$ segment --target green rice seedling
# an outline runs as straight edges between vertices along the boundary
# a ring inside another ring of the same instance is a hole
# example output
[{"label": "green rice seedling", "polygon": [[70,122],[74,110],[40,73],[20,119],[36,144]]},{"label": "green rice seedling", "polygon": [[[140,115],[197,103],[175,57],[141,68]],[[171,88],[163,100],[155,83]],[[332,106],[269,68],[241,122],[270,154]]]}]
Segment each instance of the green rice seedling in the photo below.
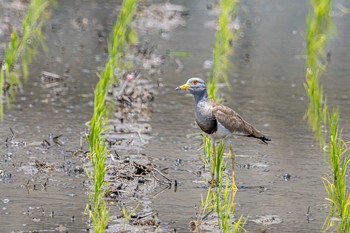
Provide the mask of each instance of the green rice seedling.
[{"label": "green rice seedling", "polygon": [[305,87],[309,98],[309,104],[306,116],[316,138],[322,147],[327,143],[325,139],[327,135],[320,128],[328,126],[329,130],[328,157],[332,172],[331,176],[323,179],[325,189],[329,197],[327,199],[330,203],[330,211],[328,216],[325,221],[324,228],[327,232],[330,228],[335,227],[338,232],[350,232],[350,198],[346,182],[346,177],[347,167],[350,161],[350,155],[347,154],[348,146],[344,141],[338,125],[339,117],[339,113],[337,109],[329,112],[326,99],[323,93],[323,88],[320,82],[320,78],[326,67],[324,51],[324,47],[333,24],[330,14],[332,4],[332,0],[311,0],[312,9],[307,19],[307,57],[306,66],[307,66]]},{"label": "green rice seedling", "polygon": [[131,219],[131,217],[135,212],[137,209],[139,205],[139,204],[133,209],[132,210],[129,214],[128,214],[125,206],[122,207],[122,210],[124,218],[124,230],[125,230],[127,222]]},{"label": "green rice seedling", "polygon": [[[221,188],[222,184],[223,173],[226,169],[226,162],[225,164],[223,160],[224,156],[225,144],[223,141],[219,141],[221,142],[216,146],[216,155],[214,155],[215,157],[215,168],[214,166],[215,171],[214,173],[216,176],[217,181],[219,184],[219,188]],[[215,153],[215,150],[214,151]]]},{"label": "green rice seedling", "polygon": [[220,208],[221,210],[221,214],[220,221],[221,219],[221,224],[220,224],[223,231],[224,232],[245,232],[244,228],[245,222],[246,221],[242,221],[242,216],[236,221],[231,220],[233,219],[234,205],[232,204],[234,201],[234,197],[233,192],[235,195],[235,191],[234,191],[229,187],[231,187],[229,183],[229,176],[225,174],[225,178],[226,182],[223,192],[222,196],[222,200],[223,200]]},{"label": "green rice seedling", "polygon": [[[200,226],[207,216],[211,214],[213,210],[218,214],[218,225],[222,232],[245,232],[244,228],[245,222],[242,217],[242,216],[238,219],[234,221],[233,212],[234,214],[233,206],[230,204],[231,200],[230,190],[228,182],[229,178],[227,176],[227,188],[225,188],[224,196],[222,196],[223,200],[220,206],[215,205],[219,202],[216,201],[216,192],[209,188],[205,199],[202,198],[202,202],[200,208],[197,218],[196,224],[196,228],[200,228]],[[201,232],[197,229],[197,231]]]},{"label": "green rice seedling", "polygon": [[222,141],[216,146],[214,147],[210,138],[206,135],[204,135],[203,138],[203,148],[204,154],[200,155],[204,164],[208,165],[209,166],[209,170],[212,175],[213,180],[211,181],[218,184],[221,184],[222,172],[225,171],[226,167],[226,163],[223,163],[224,152],[225,146],[224,142]]},{"label": "green rice seedling", "polygon": [[[222,79],[228,86],[229,84],[227,77],[227,69],[229,62],[229,57],[233,52],[233,47],[231,43],[233,42],[236,36],[234,30],[230,29],[229,25],[232,21],[235,15],[236,5],[238,1],[226,0],[220,0],[219,3],[220,11],[221,11],[218,19],[219,25],[219,29],[215,33],[215,38],[213,52],[213,65],[211,73],[211,77],[208,78],[208,93],[209,97],[215,100],[220,102],[220,99],[218,99],[217,94],[218,89],[217,85]],[[216,158],[216,153],[213,153],[214,157],[212,158],[207,157],[210,164],[210,170],[213,175],[215,174],[214,168],[215,166],[217,171],[222,169],[218,168],[217,164],[221,165],[221,161]],[[203,145],[205,145],[205,154],[211,155],[211,153],[206,153],[210,150],[214,150],[210,142],[210,138],[204,135],[203,140]]]},{"label": "green rice seedling", "polygon": [[350,197],[346,182],[347,170],[348,165],[350,161],[350,155],[347,153],[349,149],[347,145],[342,139],[342,134],[338,127],[339,115],[338,110],[333,110],[329,117],[328,121],[330,132],[330,140],[328,148],[329,156],[329,161],[332,171],[333,175],[328,178],[323,178],[325,188],[329,197],[327,199],[330,203],[330,212],[328,217],[325,222],[325,226],[324,227],[326,231],[331,227],[335,225],[338,232],[349,232],[350,228]]},{"label": "green rice seedling", "polygon": [[320,82],[320,78],[324,71],[326,62],[324,48],[330,32],[333,27],[332,19],[330,15],[332,0],[311,0],[312,9],[311,9],[306,21],[307,29],[306,41],[307,47],[306,72],[306,82],[304,85],[309,98],[309,102],[308,109],[305,116],[314,133],[316,139],[319,140],[322,147],[325,145],[324,135],[322,131],[326,124],[327,110],[328,109],[327,104],[326,97],[324,96],[322,84]]},{"label": "green rice seedling", "polygon": [[[21,86],[20,76],[22,75],[25,80],[29,74],[28,67],[40,47],[45,50],[45,36],[42,30],[43,26],[50,14],[48,9],[56,2],[52,0],[31,0],[26,13],[22,21],[22,32],[13,31],[11,35],[11,40],[5,48],[5,54],[4,59],[0,73],[0,98],[5,97],[5,101],[9,107],[11,101],[15,98],[15,94]],[[3,102],[0,100],[0,118],[3,119]],[[21,64],[21,71],[14,68],[16,63]]]},{"label": "green rice seedling", "polygon": [[127,64],[123,63],[122,58],[125,53],[127,45],[137,40],[137,34],[130,26],[134,16],[137,0],[125,0],[122,5],[121,10],[110,37],[108,47],[109,57],[104,68],[99,75],[99,80],[96,86],[94,102],[94,112],[90,122],[90,131],[87,139],[90,150],[90,158],[93,169],[92,173],[87,172],[91,182],[91,191],[89,196],[92,209],[88,212],[93,222],[94,232],[104,232],[107,225],[108,224],[109,214],[104,198],[106,190],[105,174],[108,168],[105,165],[105,163],[108,153],[104,136],[108,119],[107,102],[106,97],[112,83],[117,81],[119,77],[115,75],[115,70],[124,68]]},{"label": "green rice seedling", "polygon": [[232,176],[232,185],[229,184],[229,176],[225,173],[226,167],[226,163],[223,163],[225,144],[221,141],[218,146],[217,153],[216,171],[218,186],[216,190],[214,190],[215,194],[213,198],[214,198],[214,202],[216,206],[216,211],[218,215],[219,227],[225,232],[239,232],[244,231],[243,227],[244,223],[240,221],[237,223],[232,220],[234,211],[234,199],[237,189],[233,190],[232,187],[236,187],[235,180]]},{"label": "green rice seedling", "polygon": [[[207,194],[206,199],[202,200],[201,209],[198,218],[197,222],[200,223],[201,218],[204,214],[208,212],[215,211],[218,215],[218,222],[219,228],[225,232],[241,232],[245,230],[243,228],[244,222],[241,221],[241,217],[237,222],[232,221],[234,210],[234,206],[233,204],[236,191],[232,189],[232,185],[229,185],[229,176],[225,173],[227,164],[227,162],[224,162],[224,155],[225,145],[222,140],[214,149],[211,142],[210,138],[204,135],[203,140],[203,145],[204,155],[201,155],[203,161],[207,161],[207,162],[209,166],[209,170],[214,178],[210,181],[215,184],[213,188],[209,188]],[[209,163],[208,161],[213,161],[211,160],[215,161]]]},{"label": "green rice seedling", "polygon": [[205,199],[201,195],[201,203],[199,208],[199,212],[197,214],[197,220],[194,220],[189,223],[191,231],[194,232],[201,232],[200,226],[205,220],[212,212],[214,208],[213,203],[211,192],[211,189],[208,189],[207,192]]},{"label": "green rice seedling", "polygon": [[33,56],[36,54],[39,47],[45,50],[47,50],[46,44],[44,43],[46,38],[42,30],[43,26],[50,14],[47,10],[50,6],[55,4],[55,1],[49,0],[50,1],[44,0],[32,0],[28,7],[27,15],[26,14],[22,23],[23,27],[23,34],[21,43],[19,45],[22,52],[21,63],[23,76],[25,80],[28,75],[28,65],[32,60]]},{"label": "green rice seedling", "polygon": [[235,15],[237,0],[220,0],[219,3],[220,11],[221,11],[218,19],[219,27],[215,34],[215,38],[213,52],[213,65],[212,69],[211,76],[208,80],[208,94],[210,98],[217,98],[217,83],[221,81],[225,81],[226,85],[230,86],[227,76],[227,70],[229,63],[228,57],[233,53],[233,47],[231,43],[235,40],[236,36],[235,31],[228,26],[232,22]]}]

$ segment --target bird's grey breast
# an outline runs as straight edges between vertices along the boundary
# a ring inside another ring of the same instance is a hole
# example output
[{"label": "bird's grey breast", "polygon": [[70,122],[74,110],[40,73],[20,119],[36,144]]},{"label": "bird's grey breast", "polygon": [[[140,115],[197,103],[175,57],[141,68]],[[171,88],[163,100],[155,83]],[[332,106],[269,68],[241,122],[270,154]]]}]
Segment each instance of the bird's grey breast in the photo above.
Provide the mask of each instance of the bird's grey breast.
[{"label": "bird's grey breast", "polygon": [[217,129],[217,122],[215,118],[213,116],[212,108],[211,104],[207,101],[199,101],[196,105],[195,109],[195,113],[196,121],[198,125],[202,130],[208,134],[213,134]]}]

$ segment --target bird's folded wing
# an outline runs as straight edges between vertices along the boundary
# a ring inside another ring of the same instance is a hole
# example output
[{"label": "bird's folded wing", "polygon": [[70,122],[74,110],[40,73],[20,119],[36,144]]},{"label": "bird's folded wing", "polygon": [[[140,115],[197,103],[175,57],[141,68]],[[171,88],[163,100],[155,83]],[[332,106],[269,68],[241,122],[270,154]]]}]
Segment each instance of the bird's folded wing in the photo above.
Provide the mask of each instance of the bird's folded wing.
[{"label": "bird's folded wing", "polygon": [[213,115],[219,123],[220,123],[232,133],[240,133],[248,135],[246,136],[262,137],[263,135],[251,125],[243,119],[240,115],[230,108],[226,106],[219,104],[215,102],[212,102],[213,108]]}]

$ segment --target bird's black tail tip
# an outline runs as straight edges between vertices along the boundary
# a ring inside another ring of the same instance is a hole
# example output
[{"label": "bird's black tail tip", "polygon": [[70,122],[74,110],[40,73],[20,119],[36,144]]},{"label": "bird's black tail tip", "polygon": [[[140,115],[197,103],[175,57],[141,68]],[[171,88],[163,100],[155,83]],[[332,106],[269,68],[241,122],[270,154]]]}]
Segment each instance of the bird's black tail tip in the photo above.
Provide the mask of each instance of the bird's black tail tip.
[{"label": "bird's black tail tip", "polygon": [[252,134],[250,135],[245,135],[248,137],[257,138],[255,139],[260,139],[264,144],[268,144],[269,140],[270,141],[272,140],[264,135],[262,136],[257,136]]},{"label": "bird's black tail tip", "polygon": [[265,136],[263,136],[259,138],[263,143],[268,144],[269,141],[271,141],[271,139]]}]

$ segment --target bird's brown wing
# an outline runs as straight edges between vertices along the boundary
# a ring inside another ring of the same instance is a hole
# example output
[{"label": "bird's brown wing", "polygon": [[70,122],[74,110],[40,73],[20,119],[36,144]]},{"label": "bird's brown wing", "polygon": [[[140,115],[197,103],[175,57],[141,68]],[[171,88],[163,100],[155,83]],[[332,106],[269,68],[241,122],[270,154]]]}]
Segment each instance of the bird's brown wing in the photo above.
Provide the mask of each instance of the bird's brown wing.
[{"label": "bird's brown wing", "polygon": [[251,137],[257,138],[261,140],[265,143],[271,140],[266,137],[259,131],[256,129],[250,124],[243,119],[240,115],[230,108],[226,106],[217,103],[213,101],[211,104],[212,104],[213,108],[213,115],[219,123],[220,123],[232,133],[237,132],[237,133],[241,133],[246,136]]}]

